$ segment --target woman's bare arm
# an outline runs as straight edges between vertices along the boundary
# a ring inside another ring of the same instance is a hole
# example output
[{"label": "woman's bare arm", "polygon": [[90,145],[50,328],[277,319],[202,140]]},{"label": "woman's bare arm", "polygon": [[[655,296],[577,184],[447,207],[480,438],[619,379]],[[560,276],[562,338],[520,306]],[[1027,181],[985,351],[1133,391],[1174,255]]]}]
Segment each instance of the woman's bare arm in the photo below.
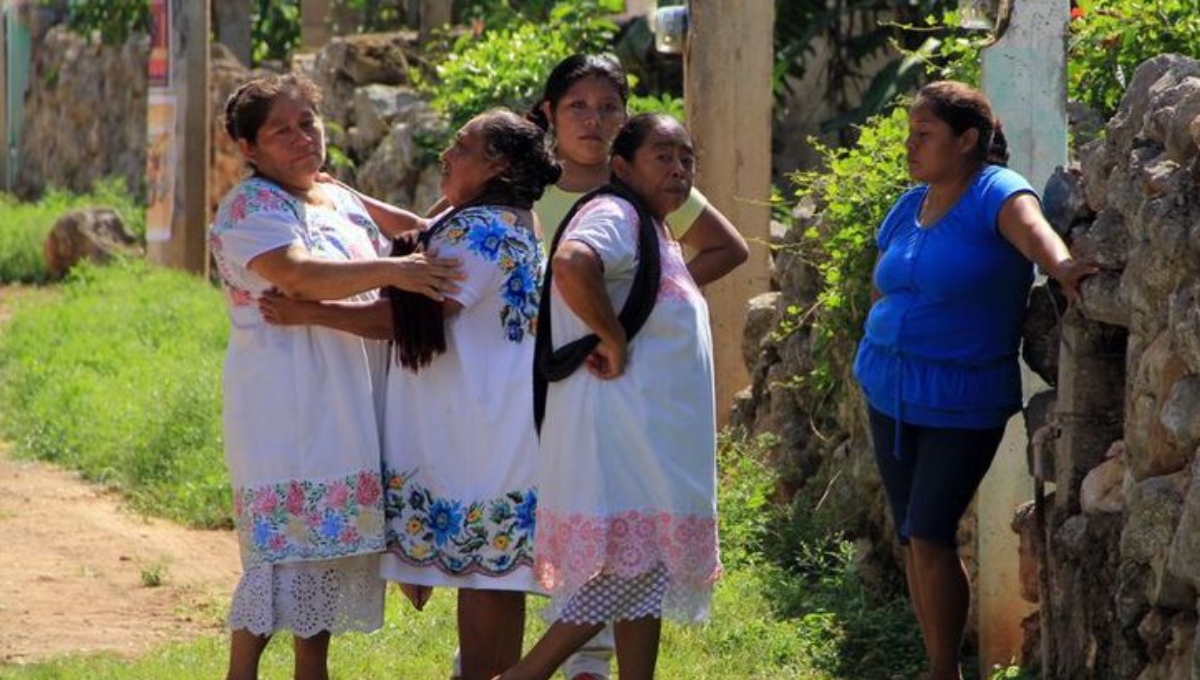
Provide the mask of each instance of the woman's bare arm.
[{"label": "woman's bare arm", "polygon": [[696,284],[702,286],[721,278],[747,260],[749,253],[749,249],[744,239],[730,221],[710,204],[705,206],[701,213],[679,240],[690,249],[693,253],[687,264],[688,270]]}]

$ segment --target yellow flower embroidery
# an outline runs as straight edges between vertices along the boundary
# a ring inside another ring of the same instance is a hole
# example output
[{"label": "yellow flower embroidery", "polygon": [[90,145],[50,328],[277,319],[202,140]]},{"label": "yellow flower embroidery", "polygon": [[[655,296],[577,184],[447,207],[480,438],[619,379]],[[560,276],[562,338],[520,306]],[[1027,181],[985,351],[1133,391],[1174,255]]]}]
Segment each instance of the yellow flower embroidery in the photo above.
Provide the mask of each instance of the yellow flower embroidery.
[{"label": "yellow flower embroidery", "polygon": [[421,532],[423,528],[423,524],[418,518],[411,518],[407,524],[407,533],[415,535]]},{"label": "yellow flower embroidery", "polygon": [[307,539],[308,529],[304,522],[300,519],[296,518],[292,518],[288,520],[285,531],[287,535],[292,541],[299,542],[303,542]]},{"label": "yellow flower embroidery", "polygon": [[503,550],[507,549],[509,542],[509,536],[501,534],[495,537],[492,542],[493,547],[499,550]]}]

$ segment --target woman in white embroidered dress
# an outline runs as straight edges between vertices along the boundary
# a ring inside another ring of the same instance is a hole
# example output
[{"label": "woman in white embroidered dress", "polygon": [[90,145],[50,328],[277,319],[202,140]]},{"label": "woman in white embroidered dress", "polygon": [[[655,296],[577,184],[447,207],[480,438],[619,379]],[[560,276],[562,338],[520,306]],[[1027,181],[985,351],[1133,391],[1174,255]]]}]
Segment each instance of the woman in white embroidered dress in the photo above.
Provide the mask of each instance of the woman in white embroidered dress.
[{"label": "woman in white embroidered dress", "polygon": [[[507,110],[494,110],[475,117],[458,132],[452,146],[443,153],[442,192],[452,209],[435,218],[420,239],[425,248],[461,260],[464,278],[438,309],[418,309],[421,299],[401,294],[367,307],[343,303],[302,303],[271,295],[261,303],[269,321],[284,324],[322,324],[371,337],[393,337],[398,363],[388,374],[386,404],[402,404],[403,408],[388,408],[384,426],[388,554],[384,555],[381,573],[389,580],[425,588],[442,586],[458,588],[458,631],[464,680],[488,680],[520,658],[524,626],[526,592],[537,589],[533,573],[533,534],[536,503],[537,443],[529,391],[543,254],[531,207],[546,186],[557,179],[561,169],[546,147],[541,129]],[[419,607],[426,593],[410,588],[410,596]]]},{"label": "woman in white embroidered dress", "polygon": [[246,82],[227,100],[225,127],[254,173],[225,196],[210,231],[210,244],[227,296],[231,332],[224,373],[224,436],[244,572],[233,598],[229,623],[232,634],[228,680],[256,679],[259,659],[273,632],[293,632],[295,679],[327,680],[327,654],[331,633],[374,630],[382,624],[383,583],[378,576],[379,554],[384,548],[380,445],[372,393],[374,344],[350,335],[319,328],[282,328],[266,325],[255,300],[271,287],[308,299],[373,298],[377,288],[390,285],[435,296],[454,290],[454,261],[415,255],[404,258],[378,258],[388,245],[363,202],[342,188],[316,180],[325,152],[318,91],[310,81],[293,76],[271,77]]},{"label": "woman in white embroidered dress", "polygon": [[[653,678],[663,615],[689,622],[705,619],[713,585],[721,570],[716,537],[715,427],[711,341],[706,304],[688,271],[679,246],[661,221],[687,198],[692,185],[694,156],[690,137],[680,124],[668,116],[645,114],[631,118],[613,141],[612,173],[633,201],[606,193],[584,200],[560,237],[549,272],[550,318],[539,321],[554,349],[593,333],[599,340],[581,369],[549,385],[541,433],[539,497],[536,542],[536,571],[542,586],[552,595],[555,620],[548,632],[519,664],[499,677],[504,679],[549,678],[562,661],[610,621],[614,622],[619,673],[622,680]],[[657,287],[640,304],[652,306],[644,323],[631,339],[618,314],[639,291],[633,282],[640,266],[639,239],[643,226],[656,236],[661,272]]]}]

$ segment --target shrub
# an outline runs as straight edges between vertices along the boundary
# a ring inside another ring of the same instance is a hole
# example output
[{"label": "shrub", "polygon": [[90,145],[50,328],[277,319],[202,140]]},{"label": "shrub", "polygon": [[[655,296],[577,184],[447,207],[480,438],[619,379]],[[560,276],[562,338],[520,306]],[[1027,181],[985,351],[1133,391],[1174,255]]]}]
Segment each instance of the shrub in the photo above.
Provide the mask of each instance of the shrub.
[{"label": "shrub", "polygon": [[184,273],[154,268],[140,262],[114,267],[77,266],[58,295],[49,302],[19,310],[0,335],[0,431],[19,454],[53,461],[81,471],[87,478],[122,490],[137,508],[202,527],[230,526],[230,492],[222,455],[220,420],[220,378],[228,331],[221,296],[210,284]]},{"label": "shrub", "polygon": [[133,199],[119,179],[107,179],[97,183],[88,194],[74,195],[64,191],[52,189],[36,203],[21,203],[11,196],[0,193],[0,283],[44,283],[49,277],[43,253],[44,241],[57,220],[64,212],[92,205],[102,205],[114,208],[120,213],[128,229],[140,239],[145,236],[145,209]]},{"label": "shrub", "polygon": [[904,160],[904,141],[907,134],[907,111],[900,106],[888,114],[871,118],[859,131],[858,144],[852,148],[832,148],[816,143],[816,149],[822,158],[824,169],[798,172],[793,175],[796,198],[815,202],[820,212],[804,233],[800,248],[805,261],[816,267],[820,274],[821,286],[813,309],[791,306],[779,330],[786,333],[808,324],[813,328],[814,356],[817,362],[812,375],[805,377],[818,394],[824,395],[839,384],[842,377],[833,362],[838,357],[828,349],[835,343],[852,345],[859,336],[869,303],[875,255],[874,234],[890,207],[910,182]]},{"label": "shrub", "polygon": [[1114,113],[1135,68],[1145,60],[1164,53],[1176,53],[1192,56],[1200,55],[1200,15],[1193,0],[1080,0],[1071,22],[1068,55],[1068,87],[1070,98],[1084,103],[1108,118]]},{"label": "shrub", "polygon": [[451,130],[457,129],[479,113],[494,107],[503,106],[519,111],[526,109],[541,92],[544,80],[559,61],[575,52],[597,52],[605,50],[617,27],[601,15],[613,10],[612,0],[586,0],[581,2],[559,2],[551,10],[546,24],[517,23],[486,31],[481,35],[467,34],[457,40],[452,50],[436,68],[436,83],[414,73],[419,87],[431,95],[433,107],[448,117]]}]

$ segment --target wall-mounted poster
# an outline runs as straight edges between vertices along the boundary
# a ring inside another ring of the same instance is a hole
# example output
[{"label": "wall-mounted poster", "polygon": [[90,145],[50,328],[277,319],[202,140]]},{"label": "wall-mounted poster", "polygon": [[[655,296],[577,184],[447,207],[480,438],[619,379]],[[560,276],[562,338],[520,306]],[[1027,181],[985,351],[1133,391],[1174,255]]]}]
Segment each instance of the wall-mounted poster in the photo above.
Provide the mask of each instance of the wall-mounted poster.
[{"label": "wall-mounted poster", "polygon": [[151,0],[150,7],[150,33],[151,41],[148,71],[149,79],[148,84],[149,88],[170,88],[170,0]]},{"label": "wall-mounted poster", "polygon": [[171,236],[171,225],[174,207],[176,157],[175,142],[176,97],[151,91],[148,96],[147,141],[147,167],[146,171],[148,203],[146,219],[146,241],[168,241]]}]

